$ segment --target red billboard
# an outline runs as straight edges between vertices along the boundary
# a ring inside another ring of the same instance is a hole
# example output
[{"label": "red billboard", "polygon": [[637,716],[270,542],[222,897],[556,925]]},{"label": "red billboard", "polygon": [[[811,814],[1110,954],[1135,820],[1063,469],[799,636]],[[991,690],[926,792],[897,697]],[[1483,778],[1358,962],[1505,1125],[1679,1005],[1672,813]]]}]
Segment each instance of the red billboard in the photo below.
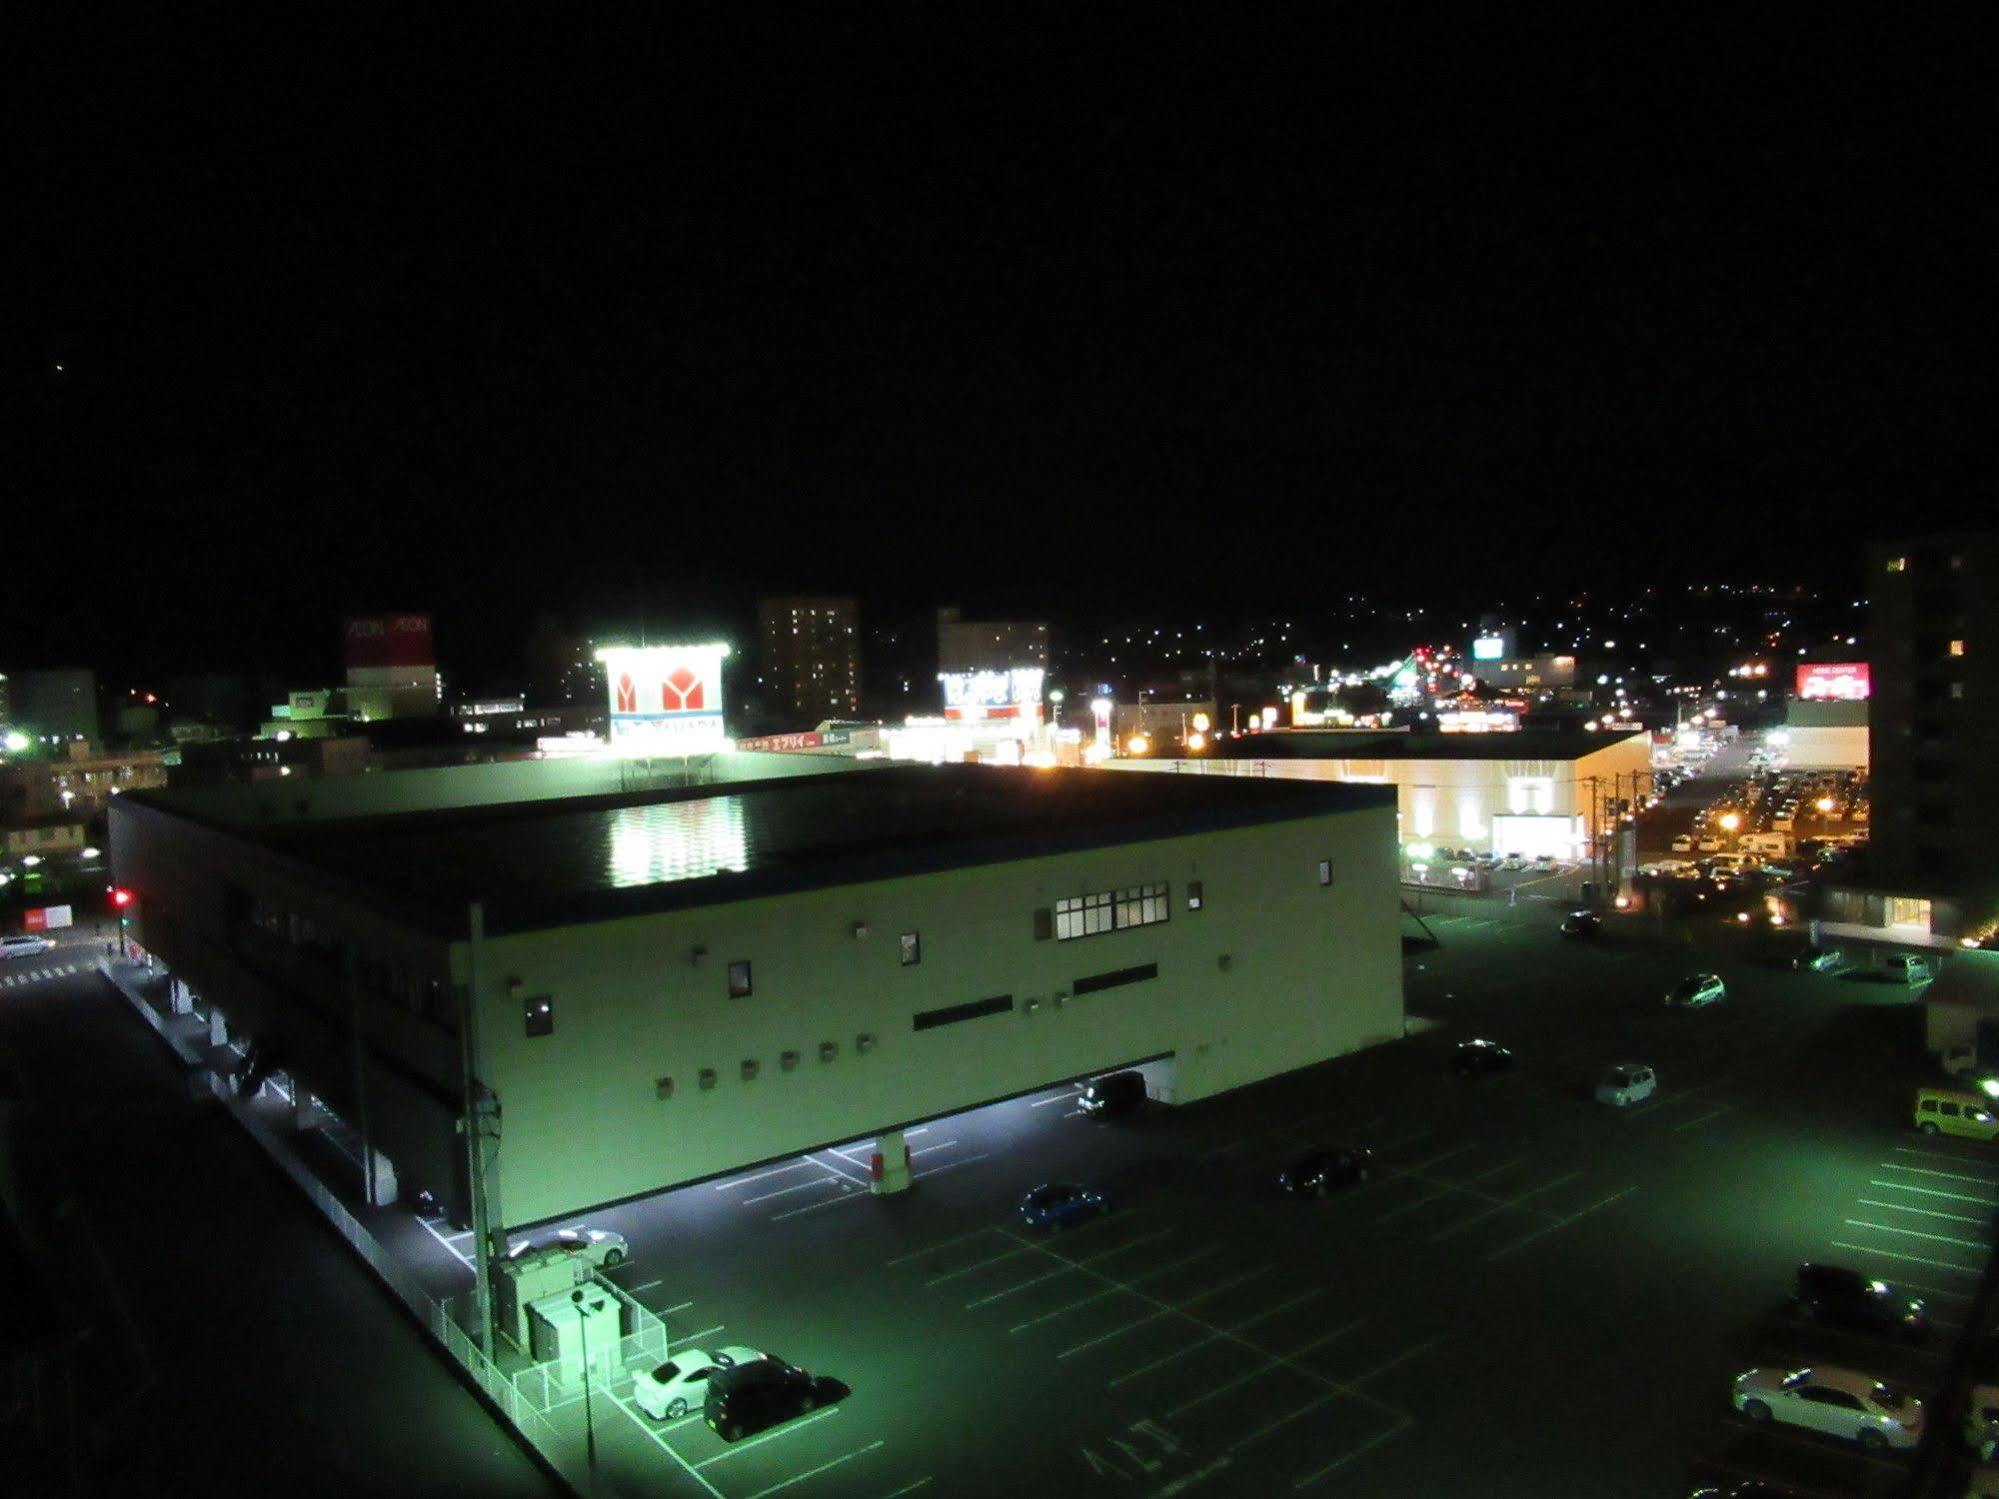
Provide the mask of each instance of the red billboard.
[{"label": "red billboard", "polygon": [[435,665],[431,620],[427,614],[397,613],[350,617],[345,624],[346,667],[351,668],[426,667]]},{"label": "red billboard", "polygon": [[1802,700],[1862,701],[1871,695],[1868,663],[1815,663],[1796,666],[1796,696]]}]

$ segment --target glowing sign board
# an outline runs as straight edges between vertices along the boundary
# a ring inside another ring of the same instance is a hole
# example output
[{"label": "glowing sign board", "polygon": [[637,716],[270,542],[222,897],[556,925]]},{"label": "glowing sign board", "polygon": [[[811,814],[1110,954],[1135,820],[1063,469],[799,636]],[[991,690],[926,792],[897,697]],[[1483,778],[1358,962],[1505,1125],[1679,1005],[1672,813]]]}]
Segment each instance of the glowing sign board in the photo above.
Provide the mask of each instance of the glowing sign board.
[{"label": "glowing sign board", "polygon": [[1824,663],[1804,664],[1796,667],[1796,697],[1806,700],[1865,701],[1870,695],[1870,677],[1868,663]]},{"label": "glowing sign board", "polygon": [[595,654],[605,666],[610,706],[611,738],[614,748],[672,754],[702,753],[721,748],[725,742],[721,665],[730,648],[722,643],[650,647],[606,647]]},{"label": "glowing sign board", "polygon": [[1045,671],[1037,667],[938,674],[943,687],[946,720],[958,720],[1027,718],[1039,720]]},{"label": "glowing sign board", "polygon": [[1505,646],[1504,638],[1499,636],[1476,637],[1472,643],[1473,658],[1478,661],[1495,661],[1503,658]]}]

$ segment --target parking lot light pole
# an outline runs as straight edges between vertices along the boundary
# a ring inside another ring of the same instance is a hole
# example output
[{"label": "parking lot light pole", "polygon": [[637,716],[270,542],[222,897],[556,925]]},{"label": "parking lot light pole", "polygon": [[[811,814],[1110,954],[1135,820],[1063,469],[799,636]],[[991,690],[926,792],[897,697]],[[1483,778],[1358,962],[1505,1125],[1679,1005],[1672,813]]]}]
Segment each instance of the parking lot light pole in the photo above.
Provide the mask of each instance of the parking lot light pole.
[{"label": "parking lot light pole", "polygon": [[586,1454],[594,1485],[596,1460],[587,1339],[587,1311],[584,1305],[585,1293],[581,1287],[572,1292],[572,1303],[577,1307],[579,1332],[583,1369],[583,1399],[586,1421]]}]

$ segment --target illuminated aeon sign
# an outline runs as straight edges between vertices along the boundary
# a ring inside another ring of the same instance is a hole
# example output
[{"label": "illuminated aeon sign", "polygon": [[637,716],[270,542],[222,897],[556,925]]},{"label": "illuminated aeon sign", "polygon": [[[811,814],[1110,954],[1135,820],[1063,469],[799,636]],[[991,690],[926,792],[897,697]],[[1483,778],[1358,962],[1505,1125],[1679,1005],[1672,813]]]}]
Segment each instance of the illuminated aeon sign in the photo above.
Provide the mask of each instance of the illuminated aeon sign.
[{"label": "illuminated aeon sign", "polygon": [[349,618],[345,623],[346,665],[350,668],[420,666],[433,665],[436,659],[433,643],[431,617],[423,614],[384,614]]},{"label": "illuminated aeon sign", "polygon": [[1473,659],[1480,661],[1495,661],[1503,658],[1505,643],[1503,637],[1495,636],[1475,638],[1472,644]]},{"label": "illuminated aeon sign", "polygon": [[724,743],[722,660],[729,653],[726,644],[645,647],[609,647],[596,653],[605,666],[610,705],[611,738],[614,744],[652,744],[665,753],[696,753],[718,748]]},{"label": "illuminated aeon sign", "polygon": [[971,672],[939,673],[939,680],[944,685],[945,718],[967,720],[1039,717],[1045,672],[1041,667]]},{"label": "illuminated aeon sign", "polygon": [[1796,697],[1807,700],[1863,701],[1870,697],[1870,677],[1868,663],[1803,664],[1796,667]]}]

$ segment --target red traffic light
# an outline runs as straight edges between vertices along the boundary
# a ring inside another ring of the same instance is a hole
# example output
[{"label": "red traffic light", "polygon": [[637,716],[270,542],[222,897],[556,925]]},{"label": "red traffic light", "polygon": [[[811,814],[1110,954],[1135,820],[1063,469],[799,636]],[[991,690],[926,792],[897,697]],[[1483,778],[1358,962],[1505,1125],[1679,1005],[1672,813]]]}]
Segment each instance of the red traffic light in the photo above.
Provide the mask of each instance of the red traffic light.
[{"label": "red traffic light", "polygon": [[135,899],[134,894],[131,890],[121,887],[113,887],[110,891],[111,902],[114,907],[122,909],[131,905]]}]

